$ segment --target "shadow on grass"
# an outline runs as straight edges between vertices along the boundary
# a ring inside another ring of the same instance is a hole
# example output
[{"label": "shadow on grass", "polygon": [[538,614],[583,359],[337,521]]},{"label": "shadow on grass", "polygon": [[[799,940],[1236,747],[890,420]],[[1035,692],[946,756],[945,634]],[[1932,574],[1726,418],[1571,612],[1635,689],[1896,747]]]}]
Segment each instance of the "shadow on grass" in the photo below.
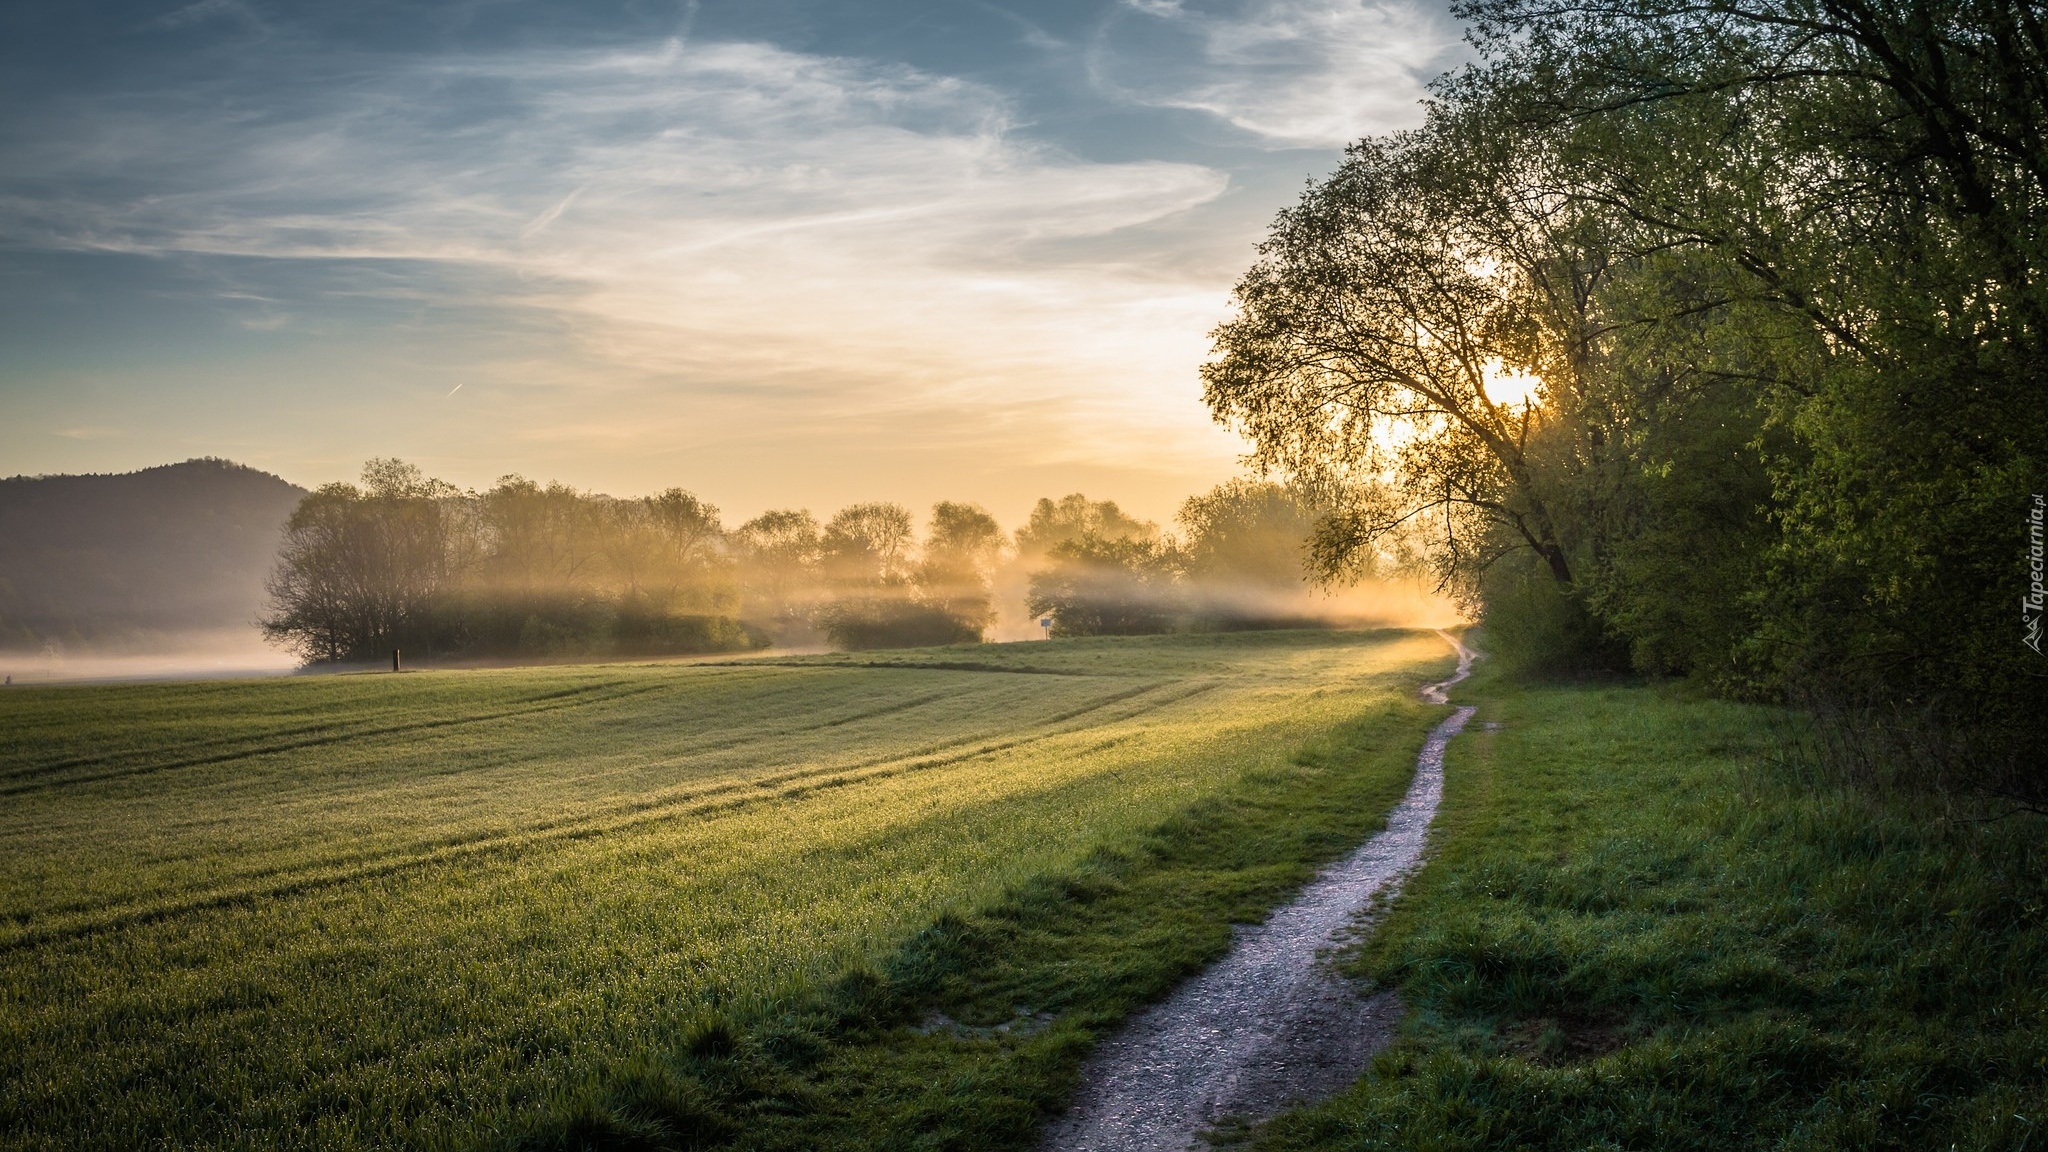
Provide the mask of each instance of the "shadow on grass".
[{"label": "shadow on grass", "polygon": [[1391,702],[1299,750],[1287,768],[1254,773],[1119,850],[1098,850],[1069,873],[1039,878],[986,909],[942,917],[872,967],[855,970],[808,998],[741,1017],[709,1008],[670,1051],[646,1056],[628,1075],[564,1095],[516,1144],[522,1149],[1010,1149],[1031,1147],[1042,1119],[1063,1107],[1098,1036],[1228,951],[1234,923],[1256,922],[1332,861],[1377,831],[1408,785],[1424,734],[1442,708]]}]

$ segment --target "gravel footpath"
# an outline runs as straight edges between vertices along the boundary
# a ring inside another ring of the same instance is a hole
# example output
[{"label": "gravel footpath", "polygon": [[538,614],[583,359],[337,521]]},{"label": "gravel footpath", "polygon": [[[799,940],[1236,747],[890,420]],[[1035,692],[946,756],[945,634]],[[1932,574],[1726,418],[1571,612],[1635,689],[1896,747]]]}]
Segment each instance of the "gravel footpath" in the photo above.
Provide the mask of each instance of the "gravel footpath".
[{"label": "gravel footpath", "polygon": [[[1050,1124],[1040,1147],[1046,1152],[1180,1152],[1197,1147],[1200,1134],[1226,1117],[1257,1120],[1294,1104],[1326,1097],[1357,1079],[1373,1053],[1389,1040],[1403,1010],[1392,992],[1361,998],[1353,984],[1336,973],[1323,954],[1368,924],[1360,918],[1377,895],[1392,895],[1418,860],[1441,797],[1444,749],[1475,711],[1462,707],[1432,730],[1419,756],[1414,782],[1381,831],[1348,858],[1319,875],[1293,900],[1257,927],[1241,928],[1228,956],[1134,1019],[1091,1056],[1070,1111]],[[1460,654],[1455,676],[1423,690],[1424,700],[1447,704],[1446,689],[1467,677],[1475,654],[1448,634],[1440,633]]]}]

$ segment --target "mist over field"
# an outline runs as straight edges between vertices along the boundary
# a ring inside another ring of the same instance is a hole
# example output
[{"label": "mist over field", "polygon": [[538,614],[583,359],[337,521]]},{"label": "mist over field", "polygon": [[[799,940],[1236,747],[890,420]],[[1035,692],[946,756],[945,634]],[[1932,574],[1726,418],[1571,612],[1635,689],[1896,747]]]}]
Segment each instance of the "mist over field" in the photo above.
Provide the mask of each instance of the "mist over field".
[{"label": "mist over field", "polygon": [[0,647],[0,674],[16,684],[88,681],[232,678],[259,675],[284,675],[300,667],[298,659],[266,643],[252,626],[192,633],[156,632],[135,643],[139,651],[108,651],[99,647],[69,648],[53,642],[41,648]]},{"label": "mist over field", "polygon": [[299,666],[382,666],[400,649],[413,666],[687,656],[748,651],[796,652],[1104,634],[1318,627],[1445,626],[1462,618],[1414,572],[1321,583],[1308,567],[1316,510],[1278,485],[1236,481],[1188,499],[1167,528],[1080,493],[1040,500],[1024,523],[1010,530],[977,505],[940,501],[921,530],[912,510],[887,502],[853,502],[822,518],[805,509],[779,509],[730,526],[717,507],[680,488],[628,499],[512,476],[481,492],[461,490],[398,460],[367,464],[360,485],[328,484],[313,493],[229,461],[201,460],[124,475],[17,477],[0,486],[0,671],[11,683],[272,674]]},{"label": "mist over field", "polygon": [[265,608],[264,582],[282,539],[285,523],[307,491],[272,475],[221,460],[207,458],[120,474],[0,478],[0,672],[18,682],[273,671],[290,666],[273,647],[263,644],[255,623]]},{"label": "mist over field", "polygon": [[489,0],[97,0],[0,4],[0,477],[0,636],[0,1148],[37,1152],[1131,1152],[1355,1152],[1367,1148],[1821,1152],[2041,1149],[2048,1095],[2048,656],[2048,0]]}]

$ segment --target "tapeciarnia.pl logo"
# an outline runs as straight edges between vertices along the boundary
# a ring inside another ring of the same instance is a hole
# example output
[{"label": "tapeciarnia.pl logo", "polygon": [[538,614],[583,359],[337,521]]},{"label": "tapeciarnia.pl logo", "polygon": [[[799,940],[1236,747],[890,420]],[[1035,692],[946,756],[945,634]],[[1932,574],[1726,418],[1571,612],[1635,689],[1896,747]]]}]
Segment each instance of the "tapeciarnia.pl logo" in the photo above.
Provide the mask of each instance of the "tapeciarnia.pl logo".
[{"label": "tapeciarnia.pl logo", "polygon": [[2042,653],[2042,622],[2044,604],[2048,604],[2048,589],[2044,589],[2044,513],[2048,513],[2048,502],[2039,493],[2033,495],[2028,521],[2030,583],[2028,591],[2022,600],[2024,629],[2022,643],[2038,654]]}]

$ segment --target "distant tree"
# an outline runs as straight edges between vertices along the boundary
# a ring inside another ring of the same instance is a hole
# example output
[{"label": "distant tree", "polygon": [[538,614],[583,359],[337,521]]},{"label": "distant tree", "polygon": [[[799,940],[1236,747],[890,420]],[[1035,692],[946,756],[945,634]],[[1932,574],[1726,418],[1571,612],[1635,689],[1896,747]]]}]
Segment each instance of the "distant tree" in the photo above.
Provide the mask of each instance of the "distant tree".
[{"label": "distant tree", "polygon": [[1103,540],[1158,540],[1158,525],[1126,514],[1114,501],[1089,499],[1084,493],[1072,493],[1058,499],[1040,498],[1024,523],[1014,534],[1014,548],[1008,561],[998,568],[994,582],[997,602],[1023,609],[1029,619],[1043,618],[1043,613],[1032,607],[1031,581],[1052,566],[1050,553],[1057,545],[1087,537]]},{"label": "distant tree", "polygon": [[287,523],[279,560],[268,583],[273,612],[261,623],[266,636],[312,660],[373,658],[405,644],[430,645],[433,638],[432,606],[469,560],[455,489],[396,459],[377,459],[365,466],[361,485],[329,484],[308,495]]},{"label": "distant tree", "polygon": [[1213,626],[1298,624],[1304,620],[1302,596],[1308,584],[1309,544],[1318,520],[1312,506],[1299,494],[1277,483],[1238,479],[1184,502],[1176,518],[1183,533],[1177,554],[1190,611]]},{"label": "distant tree", "polygon": [[842,509],[826,524],[819,539],[824,578],[837,589],[864,590],[898,586],[906,583],[911,571],[911,553],[915,542],[912,517],[908,510],[894,503],[861,503]]},{"label": "distant tree", "polygon": [[913,519],[907,509],[889,502],[849,505],[828,522],[820,537],[822,568],[831,598],[818,613],[819,626],[836,646],[851,649],[919,646],[979,640],[980,630],[919,597],[915,583]]},{"label": "distant tree", "polygon": [[1103,540],[1152,540],[1158,536],[1158,525],[1129,516],[1113,501],[1091,501],[1082,493],[1073,493],[1059,499],[1041,498],[1034,507],[1025,525],[1016,531],[1016,544],[1019,555],[1028,564],[1046,555],[1058,544],[1088,536]]},{"label": "distant tree", "polygon": [[614,595],[654,612],[732,613],[737,605],[725,540],[717,509],[682,489],[673,488],[653,497],[635,500],[603,500],[603,545]]},{"label": "distant tree", "polygon": [[934,505],[917,577],[919,599],[959,622],[962,634],[979,640],[995,614],[991,601],[992,579],[1004,546],[1003,532],[993,516],[977,505],[943,501]]},{"label": "distant tree", "polygon": [[1158,542],[1140,538],[1106,538],[1089,533],[1054,545],[1047,554],[1048,567],[1031,575],[1028,605],[1033,614],[1050,614],[1054,637],[1152,634],[1170,630],[1176,610],[1172,551]]},{"label": "distant tree", "polygon": [[819,595],[822,549],[819,524],[808,510],[773,510],[746,522],[732,533],[731,542],[738,567],[743,608],[749,619],[759,621],[788,636],[807,629]]},{"label": "distant tree", "polygon": [[740,622],[732,568],[715,508],[676,488],[647,499],[619,499],[508,475],[481,496],[462,492],[396,460],[374,460],[365,468],[362,485],[331,484],[307,496],[288,524],[281,556],[270,582],[274,610],[263,626],[272,639],[315,661],[375,658],[397,646],[419,654],[540,655],[655,654],[737,650],[764,645],[765,634]]},{"label": "distant tree", "polygon": [[819,611],[820,628],[835,646],[849,650],[919,647],[980,642],[981,630],[965,622],[941,606],[906,596],[844,594],[834,597]]},{"label": "distant tree", "polygon": [[1184,502],[1177,517],[1183,533],[1179,551],[1185,571],[1192,578],[1245,583],[1267,588],[1295,589],[1303,585],[1307,571],[1307,541],[1315,526],[1315,512],[1304,498],[1280,484],[1238,478]]},{"label": "distant tree", "polygon": [[270,612],[260,623],[265,636],[308,661],[338,661],[368,648],[377,631],[357,554],[371,532],[360,509],[361,491],[352,485],[335,482],[306,495],[287,523],[280,556],[265,586],[271,601]]},{"label": "distant tree", "polygon": [[651,522],[657,530],[668,562],[678,571],[687,571],[707,565],[717,558],[724,535],[718,508],[679,488],[671,488],[643,502]]},{"label": "distant tree", "polygon": [[585,494],[557,482],[542,486],[517,474],[502,477],[480,500],[484,536],[484,580],[497,589],[530,598],[568,598],[591,593],[605,557],[602,510]]}]

